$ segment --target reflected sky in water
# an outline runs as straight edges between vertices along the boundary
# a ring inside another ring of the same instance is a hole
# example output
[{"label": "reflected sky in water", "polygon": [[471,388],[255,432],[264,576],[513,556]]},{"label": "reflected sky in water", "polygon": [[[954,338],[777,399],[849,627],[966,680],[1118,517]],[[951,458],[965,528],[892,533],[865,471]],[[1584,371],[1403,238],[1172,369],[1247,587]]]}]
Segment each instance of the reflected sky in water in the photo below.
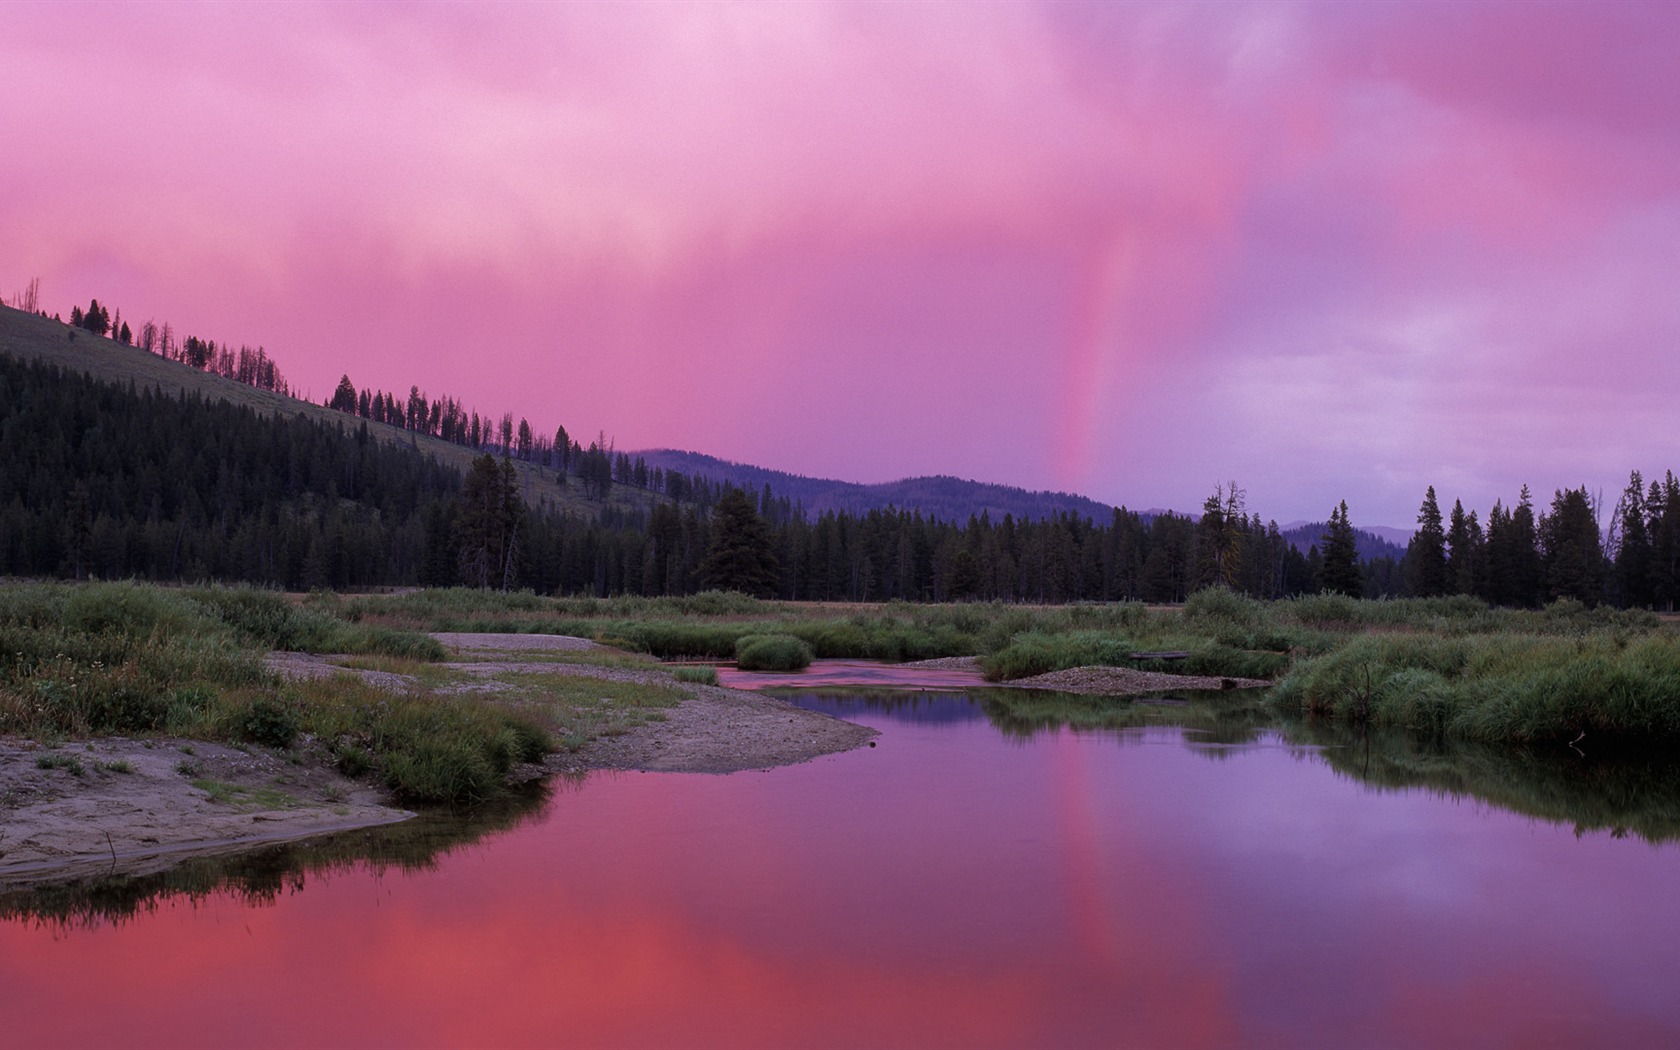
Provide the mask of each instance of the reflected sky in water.
[{"label": "reflected sky in water", "polygon": [[70,930],[21,920],[0,925],[0,1012],[13,1045],[101,1043],[455,1045],[1142,1045],[1671,1044],[1680,1038],[1679,849],[1549,824],[1423,790],[1377,792],[1331,770],[1320,753],[1264,731],[1250,744],[1212,746],[1175,727],[1005,736],[983,718],[927,717],[968,703],[946,695],[921,703],[855,702],[846,714],[883,730],[876,746],[782,770],[728,775],[604,774],[555,792],[543,817],[441,858],[427,873],[335,871],[257,908],[217,894],[194,905],[175,900],[120,926]]}]

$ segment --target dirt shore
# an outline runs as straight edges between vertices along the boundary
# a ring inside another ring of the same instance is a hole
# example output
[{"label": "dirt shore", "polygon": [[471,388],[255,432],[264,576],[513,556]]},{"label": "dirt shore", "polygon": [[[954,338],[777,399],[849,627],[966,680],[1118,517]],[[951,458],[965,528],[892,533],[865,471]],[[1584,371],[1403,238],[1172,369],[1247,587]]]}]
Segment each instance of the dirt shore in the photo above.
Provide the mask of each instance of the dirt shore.
[{"label": "dirt shore", "polygon": [[[550,755],[545,767],[556,772],[574,772],[599,769],[716,774],[788,765],[863,746],[878,734],[875,730],[809,711],[754,692],[679,682],[687,696],[663,721],[647,723],[620,736],[597,738],[575,753]],[[434,636],[459,655],[473,655],[476,661],[452,665],[476,674],[529,670],[574,674],[610,680],[670,683],[670,673],[662,669],[610,668],[582,664],[520,663],[518,654],[535,650],[602,649],[588,640],[560,636],[440,634]]]},{"label": "dirt shore", "polygon": [[[49,745],[17,738],[0,738],[0,889],[104,873],[140,874],[165,869],[187,856],[234,852],[262,844],[404,820],[414,813],[393,806],[378,787],[344,778],[307,742],[290,758],[260,747],[245,749],[187,740],[106,738]],[[752,693],[690,683],[682,685],[687,697],[664,717],[618,736],[597,738],[578,751],[554,755],[526,775],[607,770],[724,773],[792,764],[865,745],[876,731]],[[602,649],[588,640],[556,636],[438,634],[459,659],[447,666],[473,676],[461,689],[497,689],[489,675],[512,670],[572,674],[603,679],[671,683],[671,674],[655,667],[611,667],[531,661],[533,652]],[[302,678],[351,673],[380,689],[407,690],[418,683],[401,673],[343,668],[330,657],[278,652],[267,663],[278,674]]]},{"label": "dirt shore", "polygon": [[49,746],[16,738],[0,738],[0,887],[108,873],[141,874],[166,868],[189,856],[235,852],[263,844],[407,819],[413,813],[392,807],[377,788],[343,778],[322,762],[293,763],[261,748],[247,751],[210,743],[164,738],[147,739],[107,738]]}]

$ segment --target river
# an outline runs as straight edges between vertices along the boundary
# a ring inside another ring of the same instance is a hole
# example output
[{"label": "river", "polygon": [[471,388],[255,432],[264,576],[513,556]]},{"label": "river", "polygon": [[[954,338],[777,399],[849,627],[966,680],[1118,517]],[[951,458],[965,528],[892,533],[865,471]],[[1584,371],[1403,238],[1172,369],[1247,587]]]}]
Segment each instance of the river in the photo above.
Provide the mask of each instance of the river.
[{"label": "river", "polygon": [[1628,778],[1593,767],[1613,798],[1575,799],[1547,758],[1488,767],[1489,757],[1315,737],[1207,703],[1141,705],[1118,725],[1069,727],[1092,702],[1054,697],[1024,711],[985,691],[885,692],[832,684],[797,701],[881,729],[876,746],[772,771],[722,775],[610,773],[561,783],[496,814],[360,833],[156,877],[0,900],[0,1012],[7,1045],[1167,1046],[1650,1045],[1680,1043],[1680,860],[1662,767]]}]

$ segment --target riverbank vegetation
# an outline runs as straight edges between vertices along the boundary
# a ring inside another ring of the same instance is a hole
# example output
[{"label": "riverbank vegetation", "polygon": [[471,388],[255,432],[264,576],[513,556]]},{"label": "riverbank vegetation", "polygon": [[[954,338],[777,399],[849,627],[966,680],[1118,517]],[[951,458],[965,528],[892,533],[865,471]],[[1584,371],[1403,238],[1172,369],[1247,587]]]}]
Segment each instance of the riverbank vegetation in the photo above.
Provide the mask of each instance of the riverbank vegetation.
[{"label": "riverbank vegetation", "polygon": [[[337,599],[332,609],[349,623],[410,630],[533,631],[578,635],[666,659],[732,659],[741,644],[764,635],[802,640],[816,658],[912,660],[952,656],[976,656],[989,679],[1002,682],[1080,666],[1131,666],[1195,675],[1272,679],[1271,703],[1283,713],[1344,723],[1393,726],[1436,737],[1563,746],[1583,733],[1597,745],[1680,737],[1680,634],[1653,613],[1562,600],[1540,609],[1498,609],[1470,596],[1372,601],[1325,593],[1265,603],[1221,588],[1208,588],[1173,610],[1134,603],[1028,607],[1001,603],[845,605],[773,602],[717,592],[681,598],[553,598],[449,589]],[[1135,653],[1188,652],[1181,660],[1136,658]]]},{"label": "riverbank vegetation", "polygon": [[376,690],[352,679],[292,681],[268,673],[262,659],[270,649],[377,654],[414,660],[440,660],[446,652],[425,635],[378,626],[347,623],[310,602],[294,603],[281,594],[242,588],[167,589],[139,584],[13,584],[0,589],[0,732],[45,740],[113,734],[158,734],[280,748],[319,747],[347,773],[375,775],[401,798],[417,801],[468,801],[494,795],[514,764],[538,760],[555,746],[543,721],[529,712],[484,700],[412,691]]},{"label": "riverbank vegetation", "polygon": [[[657,660],[741,661],[742,666],[793,670],[816,658],[922,659],[973,656],[989,679],[1001,683],[1066,668],[1106,665],[1275,682],[1267,702],[1281,715],[1325,723],[1403,729],[1427,738],[1547,747],[1617,746],[1680,738],[1680,634],[1651,612],[1559,601],[1539,610],[1497,609],[1468,596],[1377,601],[1323,594],[1264,603],[1222,588],[1205,588],[1178,609],[1121,603],[1032,606],[992,603],[862,605],[775,602],[722,591],[672,598],[565,598],[458,588],[348,597],[321,591],[300,599],[249,588],[41,583],[0,588],[0,731],[45,738],[103,733],[154,732],[286,747],[308,737],[349,772],[374,774],[406,798],[460,800],[490,795],[512,766],[654,718],[679,695],[671,687],[635,686],[636,697],[617,697],[560,674],[501,684],[521,695],[492,702],[446,679],[442,647],[425,632],[574,634],[616,648],[534,657],[615,665]],[[356,683],[279,681],[264,669],[261,656],[270,649],[359,654],[353,664],[406,675],[416,687],[400,697]],[[1187,653],[1171,660],[1141,654]]]}]

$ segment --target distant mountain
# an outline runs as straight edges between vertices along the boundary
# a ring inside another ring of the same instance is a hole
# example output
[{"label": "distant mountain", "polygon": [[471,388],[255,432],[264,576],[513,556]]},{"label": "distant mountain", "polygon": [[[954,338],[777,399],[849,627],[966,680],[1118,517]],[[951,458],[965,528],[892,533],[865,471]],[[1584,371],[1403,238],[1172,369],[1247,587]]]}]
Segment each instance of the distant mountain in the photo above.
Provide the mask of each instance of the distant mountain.
[{"label": "distant mountain", "polygon": [[865,484],[815,478],[733,462],[697,453],[657,448],[628,454],[645,460],[648,467],[685,473],[756,490],[768,484],[775,494],[802,503],[808,515],[816,516],[830,510],[861,514],[890,506],[957,523],[986,511],[994,522],[1009,514],[1020,520],[1040,520],[1065,512],[1106,524],[1112,517],[1113,507],[1085,497],[1061,492],[1034,491],[940,475],[909,478],[887,483]]},{"label": "distant mountain", "polygon": [[[1398,560],[1405,554],[1405,544],[1411,537],[1410,531],[1384,526],[1355,528],[1356,547],[1359,559],[1363,561],[1386,557]],[[1282,535],[1297,550],[1304,553],[1312,546],[1322,546],[1322,538],[1327,526],[1325,522],[1295,522],[1280,530]]]}]

